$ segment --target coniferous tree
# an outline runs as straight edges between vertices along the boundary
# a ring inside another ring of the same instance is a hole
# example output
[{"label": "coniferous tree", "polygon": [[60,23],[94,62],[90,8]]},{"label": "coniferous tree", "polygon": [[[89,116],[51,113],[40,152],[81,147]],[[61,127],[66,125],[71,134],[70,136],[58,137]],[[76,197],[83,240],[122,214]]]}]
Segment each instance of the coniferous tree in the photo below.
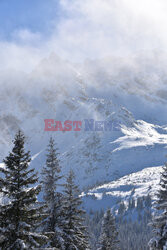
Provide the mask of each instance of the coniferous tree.
[{"label": "coniferous tree", "polygon": [[33,187],[32,185],[36,184],[38,179],[36,174],[34,173],[34,169],[30,169],[29,164],[31,160],[30,155],[30,151],[26,152],[24,147],[25,139],[24,135],[19,131],[16,135],[14,141],[14,146],[11,153],[4,159],[5,166],[0,168],[1,173],[3,177],[0,178],[0,192],[3,194],[5,202],[0,206],[0,249],[5,250],[7,249],[10,250],[32,249],[34,247],[40,247],[43,243],[46,238],[41,234],[34,231],[39,225],[43,217],[43,208],[37,201],[37,196],[41,189],[39,185]]},{"label": "coniferous tree", "polygon": [[47,246],[61,248],[59,249],[64,249],[64,244],[63,235],[62,224],[63,220],[62,215],[63,215],[62,210],[62,195],[57,189],[60,185],[59,181],[62,177],[60,173],[61,173],[61,169],[58,157],[59,153],[57,148],[55,148],[55,143],[53,138],[51,136],[47,150],[48,151],[47,155],[46,164],[42,172],[43,179],[42,180],[44,194],[43,196],[47,209],[46,207],[46,212],[48,215],[43,224],[44,224],[44,232],[45,232],[50,236],[50,240],[48,241]]},{"label": "coniferous tree", "polygon": [[118,214],[123,214],[126,210],[126,208],[124,202],[121,202],[119,207],[118,210]]},{"label": "coniferous tree", "polygon": [[151,224],[153,228],[154,237],[149,241],[149,246],[151,250],[162,250],[166,249],[165,246],[167,243],[167,164],[165,164],[164,168],[163,166],[163,171],[161,174],[160,184],[160,188],[157,194],[157,198],[155,206],[155,210],[156,209],[158,214],[153,218],[153,222],[149,224]]},{"label": "coniferous tree", "polygon": [[145,206],[147,207],[151,207],[152,202],[151,198],[152,197],[148,194],[145,199]]},{"label": "coniferous tree", "polygon": [[102,225],[102,229],[100,237],[99,247],[98,250],[116,250],[120,249],[119,246],[118,236],[118,232],[117,232],[115,224],[115,220],[112,214],[111,213],[110,209],[108,209],[103,218]]},{"label": "coniferous tree", "polygon": [[84,250],[89,249],[87,230],[84,224],[84,216],[85,212],[81,209],[81,206],[82,202],[80,197],[79,196],[79,192],[78,188],[75,184],[74,179],[75,181],[75,176],[72,170],[70,170],[65,186],[65,191],[64,189],[65,194],[64,203],[64,222],[65,242],[65,249],[68,250],[76,250],[74,249]]}]

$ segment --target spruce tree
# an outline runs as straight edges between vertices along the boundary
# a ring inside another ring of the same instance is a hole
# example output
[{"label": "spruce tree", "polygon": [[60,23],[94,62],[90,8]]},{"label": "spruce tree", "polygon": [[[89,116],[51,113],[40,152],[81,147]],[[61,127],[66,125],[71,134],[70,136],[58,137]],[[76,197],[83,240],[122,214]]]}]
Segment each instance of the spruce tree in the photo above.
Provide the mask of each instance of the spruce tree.
[{"label": "spruce tree", "polygon": [[98,250],[116,250],[120,249],[119,246],[118,236],[118,232],[117,232],[115,224],[115,220],[112,214],[111,213],[110,209],[108,209],[103,218],[102,225],[102,229],[100,237],[99,247]]},{"label": "spruce tree", "polygon": [[0,207],[0,249],[5,250],[12,250],[31,249],[34,247],[40,247],[43,243],[46,238],[41,234],[35,231],[39,225],[43,217],[43,208],[37,201],[37,196],[41,189],[39,185],[34,187],[33,185],[37,183],[38,179],[36,174],[34,173],[34,169],[30,169],[29,165],[31,160],[30,156],[30,152],[25,152],[24,143],[25,145],[25,138],[23,134],[19,131],[16,135],[14,141],[14,146],[11,152],[4,160],[5,166],[0,168],[1,173],[0,184],[0,191],[3,195],[3,202]]},{"label": "spruce tree", "polygon": [[55,143],[53,138],[51,136],[47,150],[48,151],[47,155],[46,164],[43,169],[42,173],[43,195],[44,201],[46,205],[46,212],[48,215],[46,219],[44,221],[43,229],[46,234],[50,236],[50,239],[47,244],[48,247],[56,247],[62,249],[64,249],[64,243],[62,225],[62,220],[63,222],[62,215],[63,217],[62,208],[62,194],[57,190],[60,185],[59,181],[62,177],[61,174],[61,170],[60,163],[58,158],[59,152],[58,154],[58,150],[55,146]]},{"label": "spruce tree", "polygon": [[84,216],[85,212],[81,208],[81,206],[82,202],[80,197],[79,196],[79,191],[77,185],[75,185],[75,176],[72,170],[70,170],[69,174],[68,174],[65,186],[64,213],[64,224],[65,240],[65,244],[66,250],[84,250],[89,249],[87,230],[84,224]]},{"label": "spruce tree", "polygon": [[157,199],[155,203],[155,208],[157,211],[157,215],[155,215],[151,224],[153,228],[154,237],[149,241],[149,246],[151,250],[162,250],[167,249],[166,247],[165,249],[165,245],[167,245],[167,164],[165,164],[165,166],[163,168],[163,172],[161,173],[160,186],[159,190],[157,194]]}]

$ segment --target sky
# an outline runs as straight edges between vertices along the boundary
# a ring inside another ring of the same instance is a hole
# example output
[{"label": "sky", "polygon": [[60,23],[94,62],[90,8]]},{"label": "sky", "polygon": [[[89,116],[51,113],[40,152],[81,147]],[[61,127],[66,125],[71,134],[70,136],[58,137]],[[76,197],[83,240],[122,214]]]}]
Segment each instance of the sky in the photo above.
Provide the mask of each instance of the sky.
[{"label": "sky", "polygon": [[63,58],[76,62],[91,58],[95,59],[110,56],[126,56],[145,50],[161,49],[166,51],[167,47],[167,34],[166,30],[167,22],[167,4],[166,0],[86,0],[6,0],[0,0],[0,69],[11,69],[30,71],[39,63],[41,59],[53,52]]},{"label": "sky", "polygon": [[1,39],[5,39],[9,40],[12,39],[13,32],[17,30],[22,30],[27,29],[32,31],[30,32],[47,34],[49,33],[52,20],[54,20],[54,21],[59,19],[59,1],[49,0],[13,0],[12,1],[8,0],[0,0],[0,24],[1,22],[0,31],[0,35]]}]

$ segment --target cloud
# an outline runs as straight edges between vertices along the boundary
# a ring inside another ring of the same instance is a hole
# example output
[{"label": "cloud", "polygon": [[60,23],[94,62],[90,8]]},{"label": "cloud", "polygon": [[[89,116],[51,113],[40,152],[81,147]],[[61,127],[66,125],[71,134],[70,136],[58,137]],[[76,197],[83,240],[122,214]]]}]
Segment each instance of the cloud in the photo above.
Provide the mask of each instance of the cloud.
[{"label": "cloud", "polygon": [[13,68],[28,71],[32,69],[38,64],[41,59],[53,51],[61,57],[74,61],[81,61],[87,58],[99,58],[111,55],[118,56],[127,56],[141,50],[151,50],[155,48],[160,48],[166,50],[167,38],[166,31],[167,17],[166,13],[167,7],[167,2],[164,0],[91,0],[60,0],[59,5],[60,19],[55,18],[50,22],[52,31],[47,37],[38,32],[34,33],[28,28],[13,30],[12,41],[0,41],[0,52],[1,56],[0,65],[1,69]]},{"label": "cloud", "polygon": [[38,48],[28,45],[22,45],[16,42],[6,42],[2,41],[4,42],[0,42],[0,56],[1,54],[0,63],[0,71],[7,70],[13,70],[29,72],[36,66],[45,55],[44,54],[45,50],[40,49],[42,48]]},{"label": "cloud", "polygon": [[42,38],[40,33],[38,32],[34,33],[27,29],[18,29],[20,30],[15,30],[12,35],[13,40],[16,40],[16,42],[21,43],[24,45],[27,44],[32,44],[36,43],[35,44],[39,43]]},{"label": "cloud", "polygon": [[143,0],[139,1],[135,0],[91,0],[80,1],[72,0],[74,1],[62,0],[62,6],[69,15],[68,19],[62,21],[59,25],[59,38],[64,49],[70,54],[71,47],[74,53],[74,56],[89,57],[97,57],[104,56],[111,54],[125,55],[129,52],[133,52],[141,49],[151,49],[157,47],[166,47],[166,36],[165,25],[167,22],[166,11],[167,3],[162,0],[159,1],[155,0]]}]

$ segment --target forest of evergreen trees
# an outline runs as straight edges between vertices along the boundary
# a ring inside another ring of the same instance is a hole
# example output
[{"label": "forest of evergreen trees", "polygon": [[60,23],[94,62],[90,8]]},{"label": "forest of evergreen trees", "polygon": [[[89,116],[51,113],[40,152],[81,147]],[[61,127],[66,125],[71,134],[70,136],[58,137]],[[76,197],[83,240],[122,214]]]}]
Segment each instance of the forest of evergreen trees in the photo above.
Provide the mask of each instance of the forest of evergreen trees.
[{"label": "forest of evergreen trees", "polygon": [[[74,172],[70,169],[64,181],[59,160],[59,154],[53,138],[50,138],[47,150],[46,161],[41,173],[42,179],[39,183],[39,177],[35,171],[30,165],[31,159],[30,152],[25,150],[25,136],[20,130],[16,135],[13,141],[13,149],[4,160],[4,166],[0,168],[0,191],[1,195],[0,214],[0,250],[7,250],[38,249],[91,250],[145,250],[149,249],[154,250],[163,250],[167,249],[167,166],[164,167],[160,183],[160,187],[154,207],[156,214],[152,219],[152,203],[151,196],[141,197],[136,200],[131,199],[127,205],[122,200],[115,209],[110,208],[105,211],[90,211],[86,213],[82,207],[82,200],[80,197],[80,192],[75,182],[75,177]],[[39,203],[37,197],[42,190],[43,200]],[[133,220],[134,213],[137,219]]]}]

